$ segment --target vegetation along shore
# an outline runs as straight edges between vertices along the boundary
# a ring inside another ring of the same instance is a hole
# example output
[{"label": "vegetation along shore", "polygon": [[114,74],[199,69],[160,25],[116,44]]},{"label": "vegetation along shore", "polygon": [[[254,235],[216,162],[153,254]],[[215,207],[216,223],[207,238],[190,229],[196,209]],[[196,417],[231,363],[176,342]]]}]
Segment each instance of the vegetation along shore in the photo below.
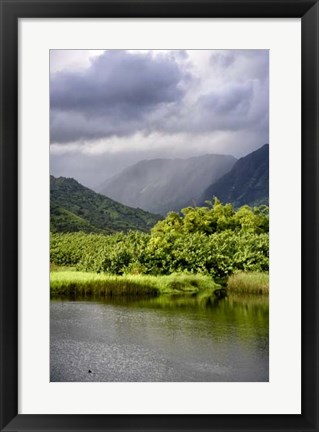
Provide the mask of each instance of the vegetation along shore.
[{"label": "vegetation along shore", "polygon": [[205,207],[190,207],[183,209],[181,213],[169,212],[165,219],[161,220],[147,233],[138,231],[120,232],[111,235],[78,232],[70,233],[51,233],[51,296],[73,294],[98,295],[155,295],[187,292],[194,293],[209,289],[213,291],[222,285],[230,293],[268,294],[269,246],[269,224],[268,207],[264,206],[255,207],[243,206],[236,210],[231,204],[223,204],[216,199]]}]

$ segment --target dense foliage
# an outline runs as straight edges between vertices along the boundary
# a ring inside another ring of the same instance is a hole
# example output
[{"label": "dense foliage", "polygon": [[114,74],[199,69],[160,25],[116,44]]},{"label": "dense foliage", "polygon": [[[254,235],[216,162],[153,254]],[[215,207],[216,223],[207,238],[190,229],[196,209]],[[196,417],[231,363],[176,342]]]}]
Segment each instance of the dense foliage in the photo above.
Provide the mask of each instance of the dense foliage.
[{"label": "dense foliage", "polygon": [[89,189],[83,186],[74,179],[61,177],[57,178],[50,176],[50,219],[52,232],[75,232],[82,231],[88,233],[101,233],[108,234],[119,231],[139,230],[147,232],[161,217],[142,210],[129,207],[112,200]]},{"label": "dense foliage", "polygon": [[52,264],[74,266],[83,271],[104,272],[118,275],[125,274],[138,274],[165,275],[178,272],[200,273],[210,275],[218,282],[222,281],[236,270],[253,271],[268,271],[269,263],[269,247],[268,228],[269,224],[268,207],[262,206],[253,208],[244,206],[235,211],[231,204],[222,205],[216,198],[214,202],[208,207],[185,208],[181,214],[171,212],[164,220],[157,222],[150,234],[134,231],[107,235],[77,233],[61,234],[51,234],[51,260]]}]

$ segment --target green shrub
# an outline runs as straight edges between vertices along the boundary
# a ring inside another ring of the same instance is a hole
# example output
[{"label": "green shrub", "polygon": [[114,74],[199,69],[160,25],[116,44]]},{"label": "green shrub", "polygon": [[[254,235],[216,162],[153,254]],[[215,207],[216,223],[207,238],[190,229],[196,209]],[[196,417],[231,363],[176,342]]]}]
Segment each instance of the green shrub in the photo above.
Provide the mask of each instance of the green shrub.
[{"label": "green shrub", "polygon": [[109,235],[76,233],[60,234],[51,233],[51,264],[61,266],[75,266],[77,270],[81,271],[119,275],[130,274],[165,275],[184,272],[208,275],[219,283],[225,283],[228,277],[236,271],[253,272],[268,272],[269,265],[268,208],[264,206],[253,208],[245,206],[235,211],[230,204],[223,205],[216,199],[212,207],[188,208],[183,210],[181,215],[174,213],[169,213],[165,219],[157,223],[150,234],[134,231]]}]

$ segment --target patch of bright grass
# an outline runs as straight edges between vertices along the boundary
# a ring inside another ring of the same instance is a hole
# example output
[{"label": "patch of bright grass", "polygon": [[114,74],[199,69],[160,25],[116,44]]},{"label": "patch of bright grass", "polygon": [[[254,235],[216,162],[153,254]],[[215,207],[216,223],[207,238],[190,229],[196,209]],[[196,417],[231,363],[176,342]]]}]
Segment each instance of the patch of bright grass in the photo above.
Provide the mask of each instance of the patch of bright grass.
[{"label": "patch of bright grass", "polygon": [[218,287],[213,281],[211,277],[198,274],[175,273],[167,276],[131,275],[115,276],[115,275],[81,272],[57,269],[59,270],[50,272],[50,286],[51,296],[106,296],[139,296],[167,294],[194,293],[210,289],[212,290]]},{"label": "patch of bright grass", "polygon": [[229,277],[227,288],[229,293],[246,294],[269,294],[269,274],[260,272],[238,272]]}]

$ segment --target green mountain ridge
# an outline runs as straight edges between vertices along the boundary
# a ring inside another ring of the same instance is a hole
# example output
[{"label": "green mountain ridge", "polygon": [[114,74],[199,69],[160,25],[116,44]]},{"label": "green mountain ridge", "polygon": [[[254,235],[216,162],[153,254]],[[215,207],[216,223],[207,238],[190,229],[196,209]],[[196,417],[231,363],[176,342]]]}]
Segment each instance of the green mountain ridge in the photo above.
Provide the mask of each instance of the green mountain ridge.
[{"label": "green mountain ridge", "polygon": [[218,180],[206,189],[199,201],[199,205],[204,205],[206,200],[211,200],[215,195],[222,203],[232,203],[235,207],[239,207],[243,205],[257,206],[262,204],[269,205],[269,145],[265,144],[260,148],[237,161],[231,170]]},{"label": "green mountain ridge", "polygon": [[132,208],[119,203],[103,195],[97,193],[85,187],[72,178],[58,177],[50,176],[50,226],[52,232],[74,232],[78,231],[110,234],[114,232],[121,231],[137,230],[147,232],[162,217],[137,208]]}]

